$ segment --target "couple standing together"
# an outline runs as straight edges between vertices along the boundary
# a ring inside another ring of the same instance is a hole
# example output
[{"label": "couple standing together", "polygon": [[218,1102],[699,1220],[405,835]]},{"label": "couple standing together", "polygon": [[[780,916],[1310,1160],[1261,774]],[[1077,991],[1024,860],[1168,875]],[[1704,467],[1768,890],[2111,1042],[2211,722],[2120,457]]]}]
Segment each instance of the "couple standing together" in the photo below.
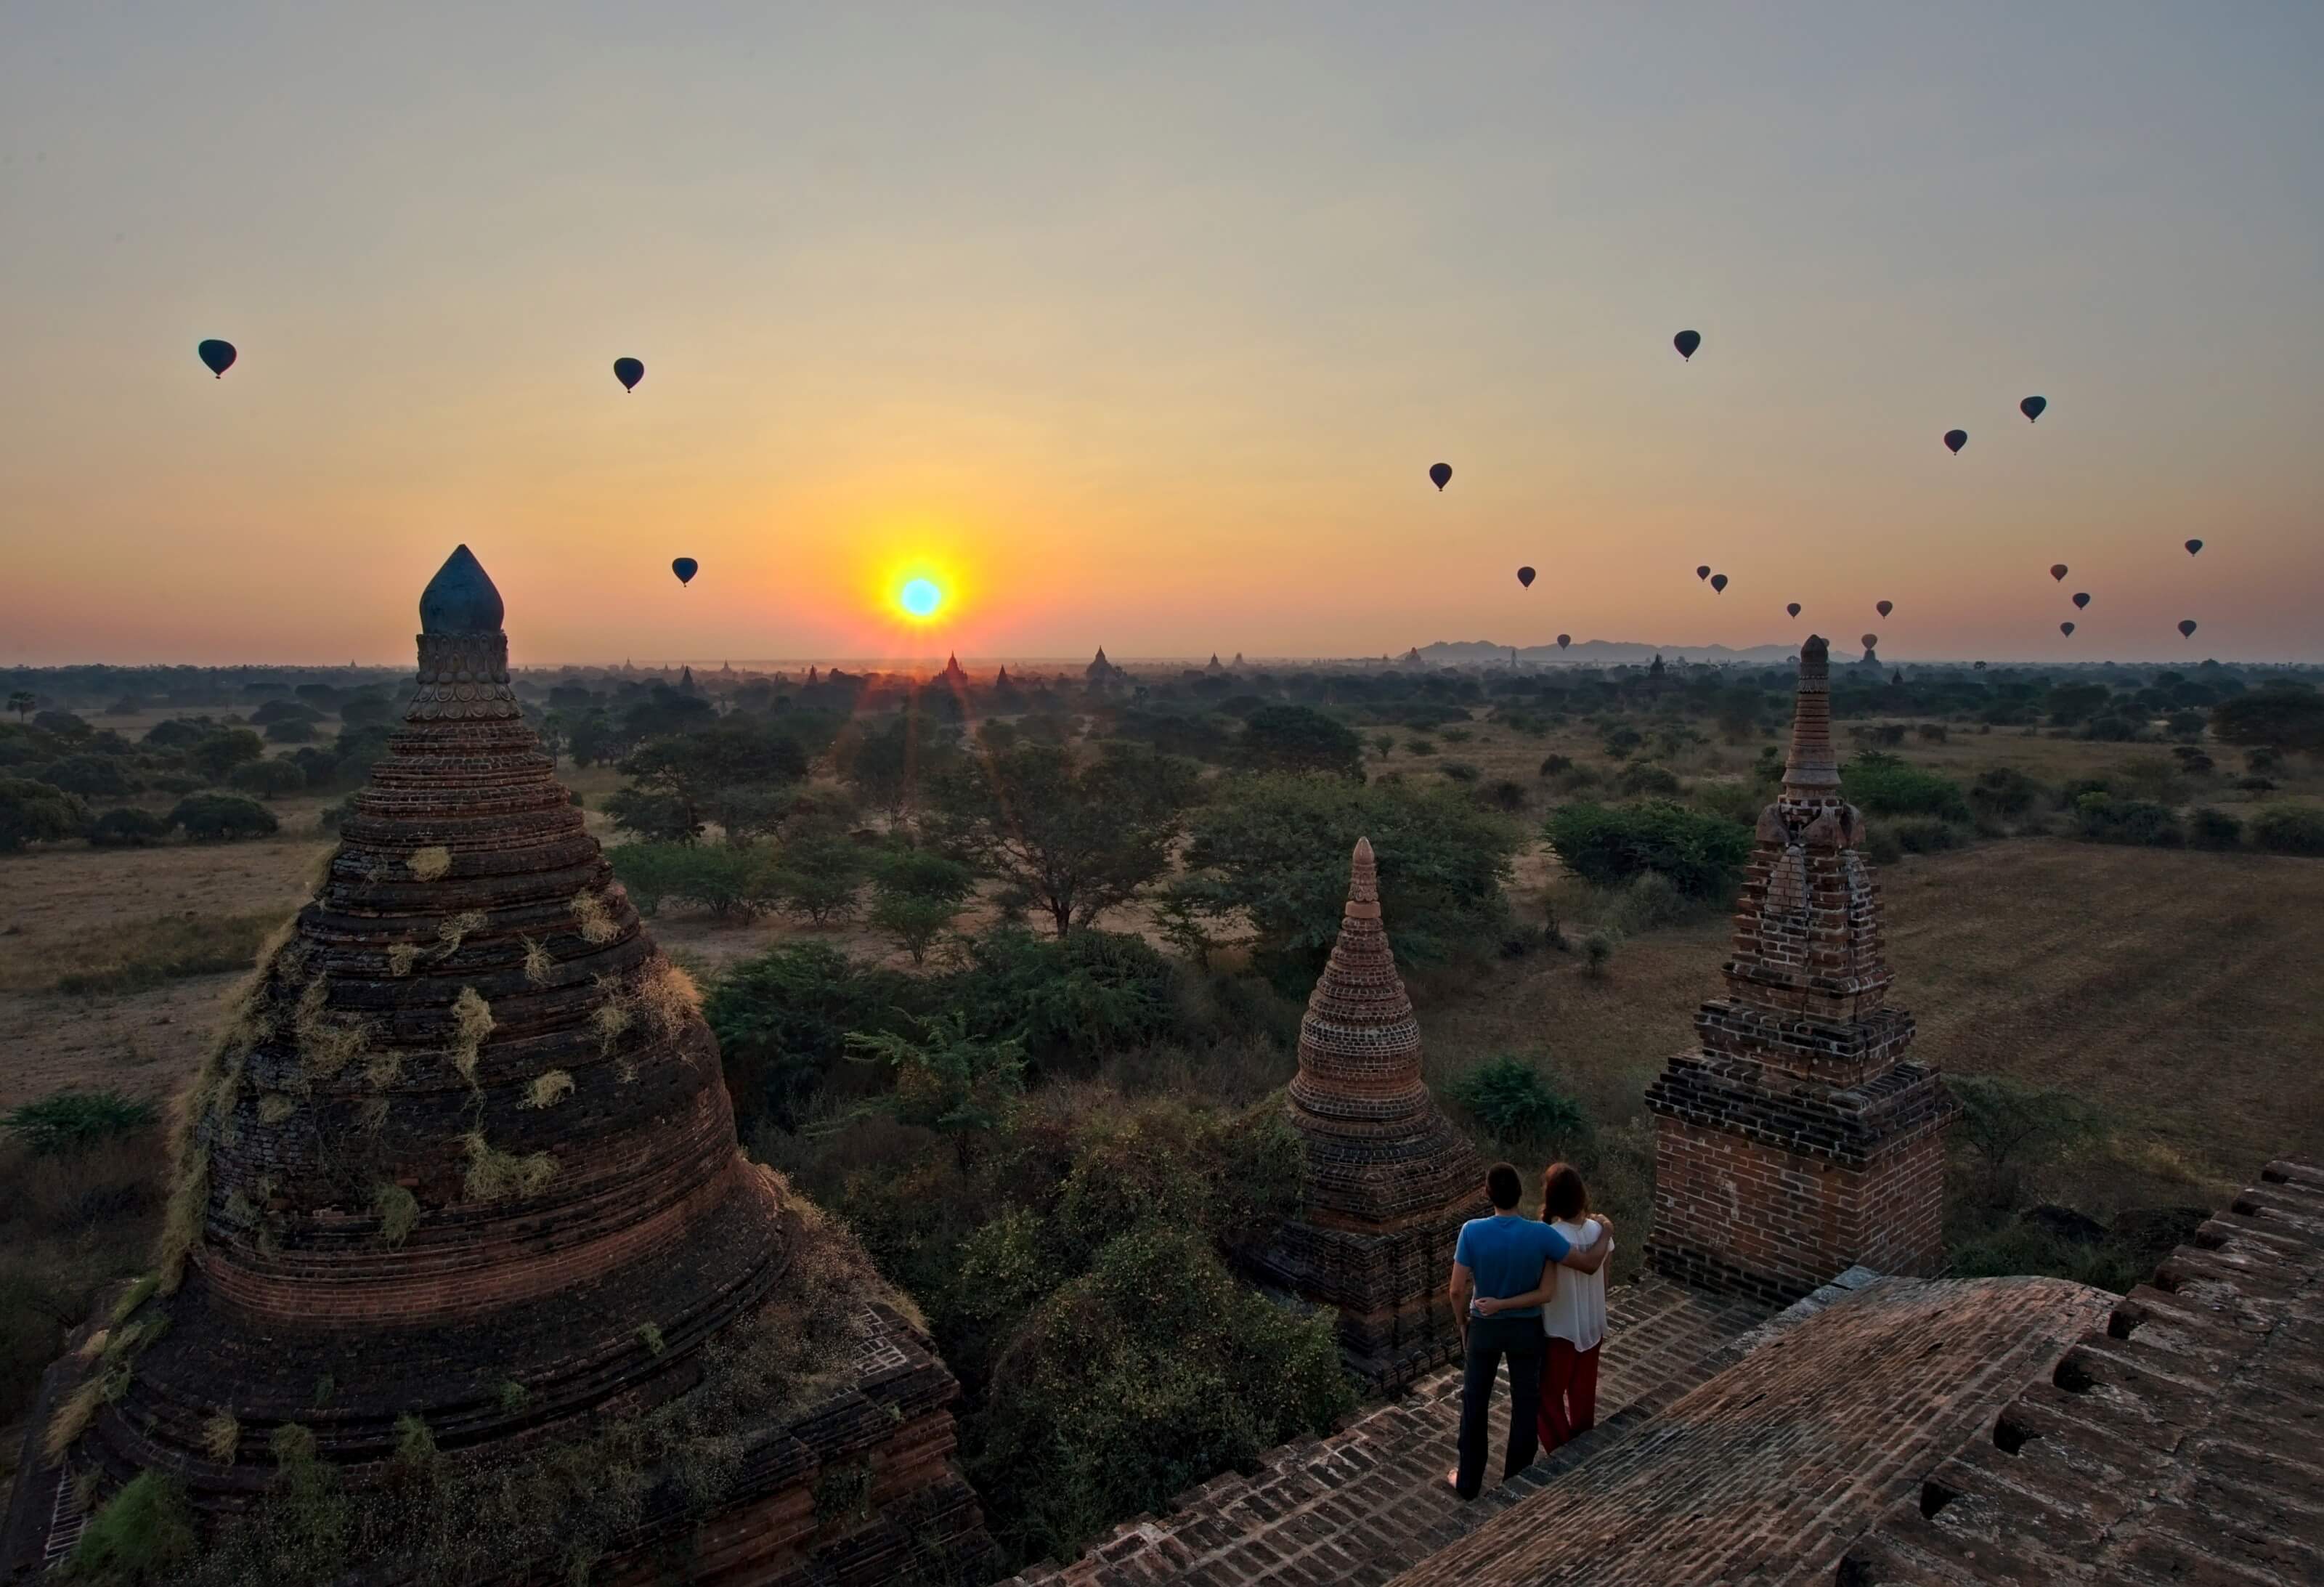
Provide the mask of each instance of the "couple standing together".
[{"label": "couple standing together", "polygon": [[1475,1499],[1482,1486],[1491,1393],[1502,1357],[1509,1359],[1512,1402],[1504,1480],[1529,1466],[1539,1449],[1552,1449],[1594,1425],[1599,1349],[1605,1330],[1604,1264],[1614,1250],[1610,1219],[1591,1213],[1582,1176],[1567,1164],[1553,1164],[1544,1174],[1542,1212],[1538,1221],[1518,1214],[1522,1184],[1517,1168],[1503,1162],[1489,1170],[1486,1187],[1494,1215],[1467,1221],[1457,1240],[1450,1296],[1462,1330],[1465,1358],[1458,1469],[1447,1477],[1462,1499]]}]

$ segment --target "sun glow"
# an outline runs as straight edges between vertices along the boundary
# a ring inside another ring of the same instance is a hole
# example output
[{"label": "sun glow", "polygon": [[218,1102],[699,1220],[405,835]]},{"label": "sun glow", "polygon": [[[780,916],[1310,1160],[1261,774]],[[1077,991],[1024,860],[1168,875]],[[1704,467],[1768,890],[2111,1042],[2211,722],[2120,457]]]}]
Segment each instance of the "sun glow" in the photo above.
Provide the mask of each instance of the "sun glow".
[{"label": "sun glow", "polygon": [[897,603],[908,618],[922,622],[932,620],[941,609],[945,600],[944,592],[936,583],[926,577],[912,577],[903,584],[897,594]]}]

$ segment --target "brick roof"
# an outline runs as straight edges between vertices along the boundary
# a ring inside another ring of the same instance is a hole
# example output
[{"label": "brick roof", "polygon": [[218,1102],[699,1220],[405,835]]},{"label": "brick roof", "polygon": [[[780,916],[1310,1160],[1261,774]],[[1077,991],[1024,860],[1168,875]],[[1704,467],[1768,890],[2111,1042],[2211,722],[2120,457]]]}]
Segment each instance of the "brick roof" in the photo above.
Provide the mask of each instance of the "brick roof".
[{"label": "brick roof", "polygon": [[2276,1587],[2324,1581],[2324,1166],[2288,1160],[2275,1163],[2067,1352],[2058,1364],[1989,1419],[1849,1552],[1838,1577],[1843,1587],[2008,1582],[2174,1583],[2190,1587]]}]

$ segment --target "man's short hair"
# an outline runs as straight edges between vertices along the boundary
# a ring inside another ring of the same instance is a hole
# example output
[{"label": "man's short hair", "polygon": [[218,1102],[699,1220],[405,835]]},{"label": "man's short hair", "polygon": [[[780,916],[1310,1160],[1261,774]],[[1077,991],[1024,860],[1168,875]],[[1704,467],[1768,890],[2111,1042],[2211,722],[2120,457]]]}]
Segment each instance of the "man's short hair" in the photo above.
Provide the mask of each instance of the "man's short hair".
[{"label": "man's short hair", "polygon": [[1517,1169],[1508,1162],[1493,1164],[1488,1174],[1487,1186],[1489,1195],[1496,1209],[1507,1211],[1516,1208],[1522,1194],[1522,1180]]}]

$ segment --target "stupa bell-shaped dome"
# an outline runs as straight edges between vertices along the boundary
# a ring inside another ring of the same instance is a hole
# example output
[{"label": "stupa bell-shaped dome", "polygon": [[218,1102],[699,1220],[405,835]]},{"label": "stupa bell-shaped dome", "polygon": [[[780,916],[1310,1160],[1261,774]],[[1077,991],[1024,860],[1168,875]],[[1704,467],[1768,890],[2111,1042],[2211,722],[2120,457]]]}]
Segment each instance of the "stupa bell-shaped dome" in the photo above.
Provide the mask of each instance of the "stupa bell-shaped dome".
[{"label": "stupa bell-shaped dome", "polygon": [[456,547],[423,590],[419,603],[422,634],[496,633],[502,631],[505,607],[497,587],[465,542]]}]

